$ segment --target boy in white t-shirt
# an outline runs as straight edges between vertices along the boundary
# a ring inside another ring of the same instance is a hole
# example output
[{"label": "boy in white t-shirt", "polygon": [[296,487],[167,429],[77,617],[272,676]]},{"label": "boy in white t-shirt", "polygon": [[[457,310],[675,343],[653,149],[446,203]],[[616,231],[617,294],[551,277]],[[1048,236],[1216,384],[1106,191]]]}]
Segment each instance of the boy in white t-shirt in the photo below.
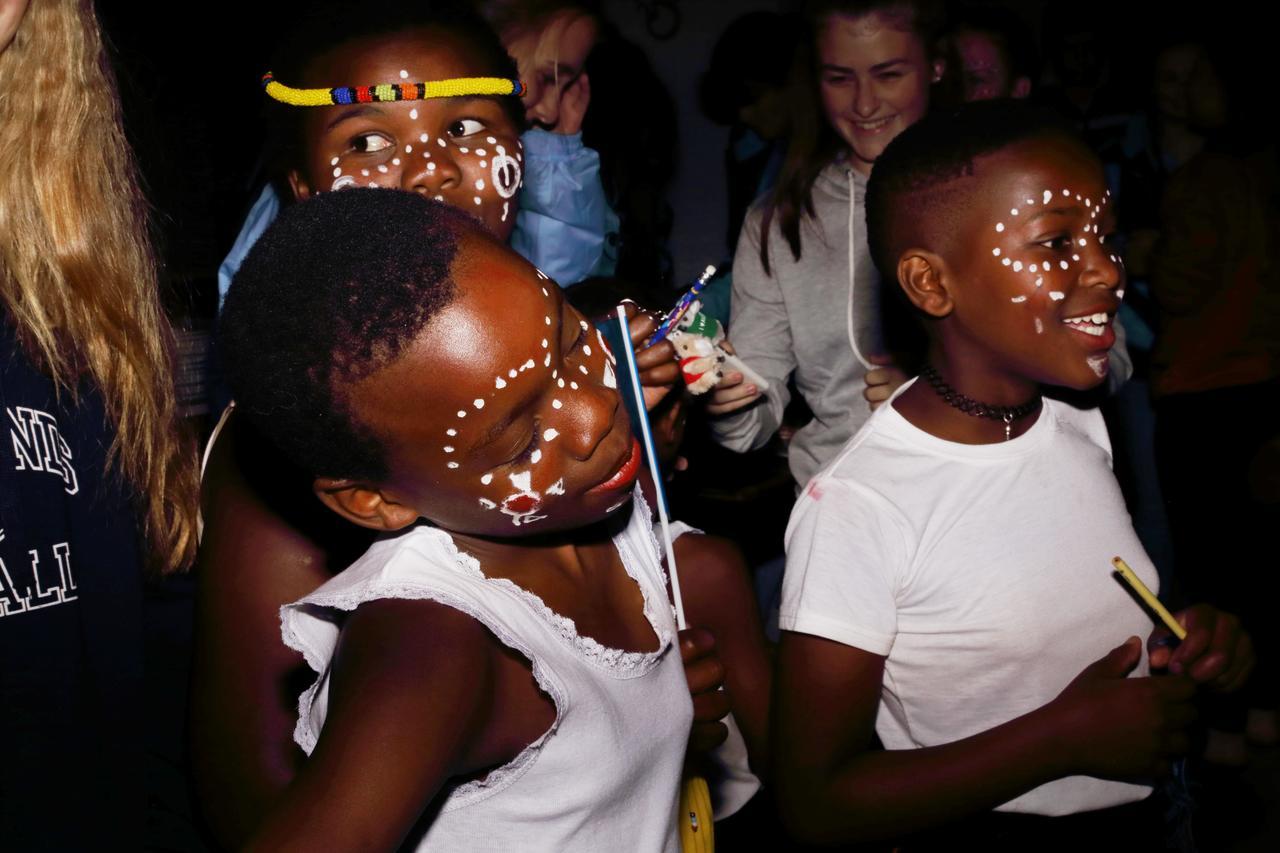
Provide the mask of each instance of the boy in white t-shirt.
[{"label": "boy in white t-shirt", "polygon": [[1190,634],[1176,649],[1111,576],[1110,558],[1119,554],[1154,588],[1157,576],[1134,533],[1111,469],[1110,446],[1101,415],[1040,396],[1043,385],[1086,390],[1104,381],[1125,274],[1110,241],[1115,215],[1098,160],[1067,130],[1034,108],[995,101],[924,120],[901,134],[877,161],[868,190],[867,210],[872,253],[886,278],[895,277],[928,328],[928,355],[921,377],[899,391],[808,486],[796,506],[788,529],[778,681],[776,768],[783,809],[794,831],[815,841],[896,839],[908,850],[979,842],[986,849],[1044,849],[1102,838],[1128,849],[1162,849],[1161,816],[1151,785],[1184,750],[1197,690],[1238,688],[1252,664],[1252,647],[1234,617],[1200,605],[1177,615]]}]

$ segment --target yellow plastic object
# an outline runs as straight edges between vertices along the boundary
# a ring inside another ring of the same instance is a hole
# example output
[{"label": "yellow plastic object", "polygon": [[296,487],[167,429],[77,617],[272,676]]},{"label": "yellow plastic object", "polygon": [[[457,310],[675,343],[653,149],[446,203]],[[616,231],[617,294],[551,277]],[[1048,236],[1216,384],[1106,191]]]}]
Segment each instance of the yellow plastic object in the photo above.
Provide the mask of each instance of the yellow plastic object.
[{"label": "yellow plastic object", "polygon": [[685,776],[683,780],[679,808],[678,821],[682,853],[714,853],[714,826],[709,788],[705,779],[699,776]]}]

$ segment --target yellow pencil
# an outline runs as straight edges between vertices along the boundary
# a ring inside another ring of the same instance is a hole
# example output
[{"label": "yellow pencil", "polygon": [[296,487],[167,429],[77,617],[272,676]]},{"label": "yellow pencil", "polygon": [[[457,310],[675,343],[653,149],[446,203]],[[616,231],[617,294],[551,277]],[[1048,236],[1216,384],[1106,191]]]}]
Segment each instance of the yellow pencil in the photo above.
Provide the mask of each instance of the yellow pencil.
[{"label": "yellow pencil", "polygon": [[1121,557],[1115,556],[1112,561],[1115,568],[1115,573],[1132,588],[1137,595],[1142,599],[1180,641],[1186,639],[1187,631],[1164,606],[1151,591],[1137,576]]}]

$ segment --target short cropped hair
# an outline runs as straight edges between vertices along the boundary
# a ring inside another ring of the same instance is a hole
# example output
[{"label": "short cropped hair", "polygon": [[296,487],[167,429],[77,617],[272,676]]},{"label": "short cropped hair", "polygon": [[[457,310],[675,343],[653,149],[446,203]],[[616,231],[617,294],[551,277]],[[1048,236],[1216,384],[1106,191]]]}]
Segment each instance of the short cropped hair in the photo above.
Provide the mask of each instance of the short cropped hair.
[{"label": "short cropped hair", "polygon": [[438,312],[451,303],[456,290],[451,271],[463,236],[481,233],[480,226],[459,210],[412,193],[386,189],[352,189],[320,195],[286,209],[250,251],[231,286],[220,322],[220,351],[238,410],[292,462],[309,474],[378,481],[388,474],[379,440],[363,425],[347,394],[348,387],[396,360]]},{"label": "short cropped hair", "polygon": [[1057,137],[1085,145],[1076,132],[1056,114],[1021,100],[1002,99],[975,102],[927,116],[898,135],[878,157],[866,188],[867,239],[872,257],[884,280],[896,281],[900,252],[914,245],[944,246],[948,235],[959,230],[973,188],[955,184],[958,179],[974,175],[974,160],[1030,139]]}]

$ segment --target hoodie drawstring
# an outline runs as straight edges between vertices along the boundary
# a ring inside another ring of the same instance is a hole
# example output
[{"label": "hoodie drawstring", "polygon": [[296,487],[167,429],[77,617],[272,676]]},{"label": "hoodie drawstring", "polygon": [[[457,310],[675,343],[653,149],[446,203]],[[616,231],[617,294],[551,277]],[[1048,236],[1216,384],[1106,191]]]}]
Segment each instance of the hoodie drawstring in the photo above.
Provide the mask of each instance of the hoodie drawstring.
[{"label": "hoodie drawstring", "polygon": [[849,284],[847,306],[847,333],[850,346],[855,359],[870,371],[874,366],[861,353],[855,339],[853,314],[854,292],[856,280],[855,221],[855,202],[856,184],[852,169],[846,169],[849,193],[847,222],[848,268]]}]

